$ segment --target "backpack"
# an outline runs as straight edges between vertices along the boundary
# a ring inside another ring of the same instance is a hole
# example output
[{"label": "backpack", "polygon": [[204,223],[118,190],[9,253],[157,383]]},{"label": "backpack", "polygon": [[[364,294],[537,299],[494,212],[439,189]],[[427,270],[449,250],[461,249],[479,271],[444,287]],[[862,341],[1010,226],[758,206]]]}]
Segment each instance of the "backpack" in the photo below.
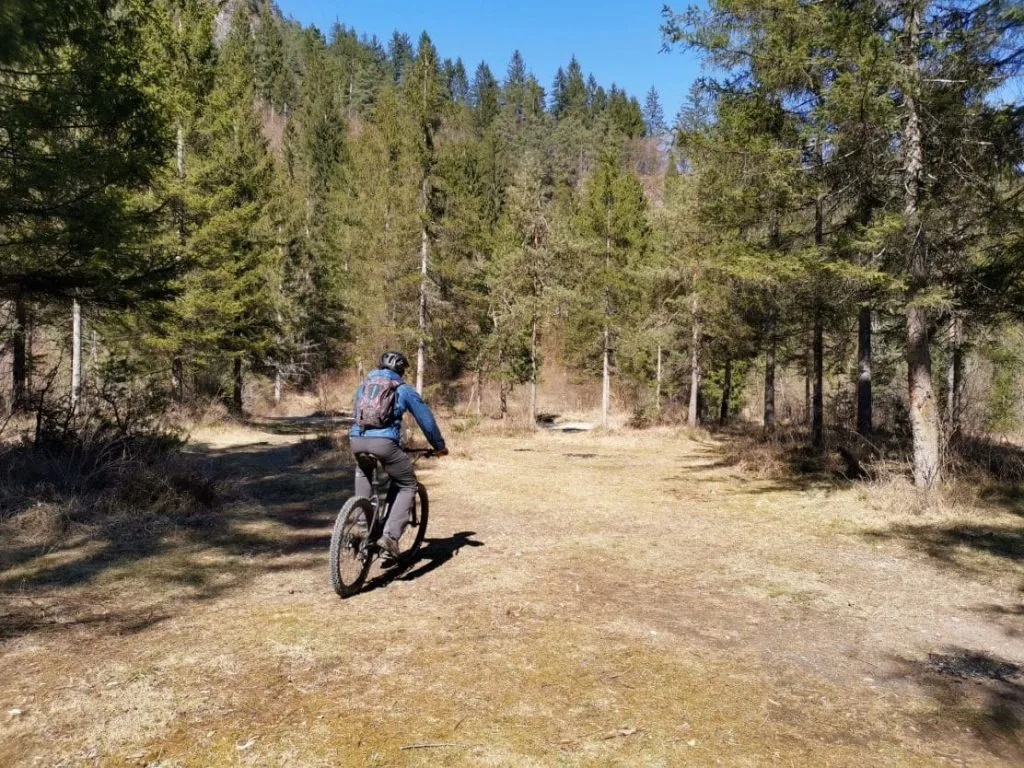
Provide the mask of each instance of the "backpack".
[{"label": "backpack", "polygon": [[397,400],[397,389],[403,382],[384,376],[370,376],[363,383],[360,396],[355,409],[354,420],[357,426],[363,429],[377,429],[386,428],[395,422],[394,413]]}]

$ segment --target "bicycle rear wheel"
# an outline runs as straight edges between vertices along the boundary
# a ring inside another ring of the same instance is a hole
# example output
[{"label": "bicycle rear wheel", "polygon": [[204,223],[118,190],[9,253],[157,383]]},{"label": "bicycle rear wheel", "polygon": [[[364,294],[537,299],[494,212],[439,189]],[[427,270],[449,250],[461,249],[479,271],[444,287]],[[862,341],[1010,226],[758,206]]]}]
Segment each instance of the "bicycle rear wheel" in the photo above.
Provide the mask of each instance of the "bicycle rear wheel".
[{"label": "bicycle rear wheel", "polygon": [[348,500],[337,517],[332,535],[329,556],[330,579],[332,587],[340,597],[345,598],[358,592],[366,578],[371,562],[370,552],[364,544],[370,533],[370,525],[373,515],[373,506],[369,499],[362,497],[353,497]]},{"label": "bicycle rear wheel", "polygon": [[414,497],[408,523],[399,541],[399,564],[407,565],[411,562],[422,545],[426,532],[429,514],[428,498],[426,488],[420,484]]}]

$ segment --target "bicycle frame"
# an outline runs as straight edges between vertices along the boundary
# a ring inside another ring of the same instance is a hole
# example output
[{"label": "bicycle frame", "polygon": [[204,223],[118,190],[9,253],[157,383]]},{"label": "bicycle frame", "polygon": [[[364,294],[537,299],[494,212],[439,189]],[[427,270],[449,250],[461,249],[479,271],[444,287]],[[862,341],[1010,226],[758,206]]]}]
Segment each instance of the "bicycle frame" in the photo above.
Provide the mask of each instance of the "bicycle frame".
[{"label": "bicycle frame", "polygon": [[[369,499],[372,505],[373,513],[370,523],[368,536],[363,541],[361,545],[361,551],[365,556],[367,552],[372,553],[376,548],[376,542],[382,533],[394,502],[391,492],[391,479],[384,470],[382,464],[379,459],[371,454],[363,454],[374,459],[374,464],[372,473],[369,477],[372,493]],[[432,456],[434,452],[430,449],[403,449],[411,456],[414,465],[422,458]],[[364,474],[368,466],[363,467]]]}]

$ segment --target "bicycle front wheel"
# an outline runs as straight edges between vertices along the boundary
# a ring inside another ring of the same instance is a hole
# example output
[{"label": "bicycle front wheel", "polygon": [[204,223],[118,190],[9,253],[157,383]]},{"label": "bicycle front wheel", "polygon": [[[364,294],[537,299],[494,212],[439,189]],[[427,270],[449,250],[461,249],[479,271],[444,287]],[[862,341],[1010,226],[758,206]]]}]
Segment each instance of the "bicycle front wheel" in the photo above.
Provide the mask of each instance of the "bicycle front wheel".
[{"label": "bicycle front wheel", "polygon": [[426,489],[421,483],[414,498],[408,523],[399,541],[400,556],[399,561],[403,566],[411,563],[421,546],[426,533],[429,511],[428,498]]},{"label": "bicycle front wheel", "polygon": [[370,525],[373,514],[373,506],[369,499],[362,497],[353,497],[348,500],[337,517],[332,535],[329,556],[330,578],[332,587],[340,597],[345,598],[358,592],[365,580],[371,563],[371,555],[369,549],[365,544],[370,532]]}]

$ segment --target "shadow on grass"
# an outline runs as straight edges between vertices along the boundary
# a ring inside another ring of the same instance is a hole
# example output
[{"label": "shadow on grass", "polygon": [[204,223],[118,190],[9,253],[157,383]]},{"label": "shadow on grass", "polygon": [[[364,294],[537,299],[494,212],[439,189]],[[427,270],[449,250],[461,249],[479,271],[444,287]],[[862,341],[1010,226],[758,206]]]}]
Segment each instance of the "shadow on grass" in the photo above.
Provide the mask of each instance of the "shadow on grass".
[{"label": "shadow on grass", "polygon": [[985,554],[1011,565],[1017,565],[1024,562],[1024,528],[1017,526],[973,524],[906,524],[894,526],[885,530],[866,532],[865,537],[875,540],[898,540],[912,549],[923,552],[945,567],[972,573],[990,571],[972,563],[968,556],[972,554]]},{"label": "shadow on grass", "polygon": [[244,421],[245,426],[261,431],[277,435],[294,435],[305,436],[337,431],[347,430],[352,422],[351,417],[343,414],[325,414],[300,417],[264,417],[256,419],[249,419]]},{"label": "shadow on grass", "polygon": [[368,583],[362,591],[364,593],[383,588],[396,581],[412,581],[427,575],[449,562],[454,557],[465,547],[474,548],[484,546],[484,542],[471,539],[477,534],[473,531],[456,533],[445,539],[426,538],[414,560],[407,565],[390,568]]},{"label": "shadow on grass", "polygon": [[1020,764],[1024,757],[1024,667],[990,655],[958,647],[950,647],[939,653],[931,653],[925,660],[899,658],[895,660],[897,669],[895,678],[912,682],[936,702],[939,708],[939,718],[926,726],[938,732],[948,732],[951,722],[966,727],[985,748],[1002,759]]},{"label": "shadow on grass", "polygon": [[[177,613],[181,602],[210,600],[265,573],[299,570],[323,564],[335,515],[352,491],[352,467],[335,453],[313,456],[301,445],[257,445],[215,450],[194,447],[201,455],[195,459],[206,477],[215,478],[220,502],[204,507],[158,515],[128,510],[107,519],[99,515],[84,521],[77,535],[64,535],[48,545],[0,546],[0,641],[32,632],[59,631],[68,627],[92,627],[116,634],[139,632]],[[114,594],[111,580],[138,577],[131,585]],[[88,589],[103,575],[104,589]]]}]

